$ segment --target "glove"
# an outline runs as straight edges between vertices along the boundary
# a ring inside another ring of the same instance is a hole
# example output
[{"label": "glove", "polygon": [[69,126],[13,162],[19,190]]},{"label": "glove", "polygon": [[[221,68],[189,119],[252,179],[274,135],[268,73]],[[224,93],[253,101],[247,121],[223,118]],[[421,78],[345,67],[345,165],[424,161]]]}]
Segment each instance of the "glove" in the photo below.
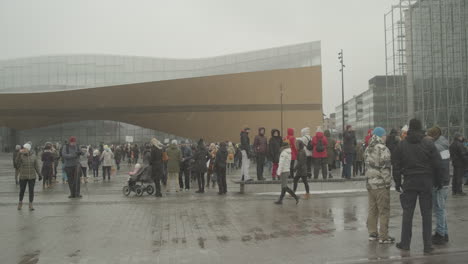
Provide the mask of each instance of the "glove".
[{"label": "glove", "polygon": [[400,185],[396,186],[395,185],[395,190],[400,193],[402,192],[401,187]]}]

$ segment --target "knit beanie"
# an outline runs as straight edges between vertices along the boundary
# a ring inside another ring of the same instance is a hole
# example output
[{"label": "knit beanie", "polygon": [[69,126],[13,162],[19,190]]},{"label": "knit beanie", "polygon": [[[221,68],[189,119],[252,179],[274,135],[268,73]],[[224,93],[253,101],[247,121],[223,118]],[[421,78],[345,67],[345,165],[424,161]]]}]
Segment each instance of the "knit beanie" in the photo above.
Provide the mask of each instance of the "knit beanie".
[{"label": "knit beanie", "polygon": [[380,127],[376,127],[373,131],[373,135],[375,135],[381,138],[386,135],[386,132],[384,128]]},{"label": "knit beanie", "polygon": [[409,130],[415,130],[419,131],[422,130],[422,124],[420,120],[416,119],[411,119],[409,123]]},{"label": "knit beanie", "polygon": [[431,128],[427,131],[427,135],[435,139],[439,138],[441,135],[441,129],[437,126],[435,126]]}]

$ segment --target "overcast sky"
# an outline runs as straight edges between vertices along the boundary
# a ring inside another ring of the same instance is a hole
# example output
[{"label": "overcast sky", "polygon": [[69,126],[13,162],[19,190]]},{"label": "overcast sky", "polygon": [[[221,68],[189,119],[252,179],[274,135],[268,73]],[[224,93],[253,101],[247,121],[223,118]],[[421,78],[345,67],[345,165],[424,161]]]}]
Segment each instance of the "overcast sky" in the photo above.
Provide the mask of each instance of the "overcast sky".
[{"label": "overcast sky", "polygon": [[322,40],[323,92],[324,110],[326,114],[332,113],[341,100],[341,83],[337,53],[342,48],[345,54],[345,98],[349,98],[367,89],[369,79],[376,75],[385,75],[384,50],[384,33],[383,16],[397,0],[192,0],[31,0],[0,0],[0,59],[57,54],[97,53],[162,57],[188,58],[214,56],[318,40]]}]

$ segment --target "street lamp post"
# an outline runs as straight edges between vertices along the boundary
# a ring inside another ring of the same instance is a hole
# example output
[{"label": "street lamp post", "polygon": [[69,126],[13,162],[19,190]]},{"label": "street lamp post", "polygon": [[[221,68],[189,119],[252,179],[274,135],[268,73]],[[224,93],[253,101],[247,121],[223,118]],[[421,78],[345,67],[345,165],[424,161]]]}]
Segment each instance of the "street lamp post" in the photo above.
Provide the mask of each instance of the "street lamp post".
[{"label": "street lamp post", "polygon": [[283,87],[281,82],[280,87],[280,98],[281,114],[281,135],[284,136],[283,131]]},{"label": "street lamp post", "polygon": [[343,135],[344,137],[345,127],[345,120],[344,101],[344,70],[345,66],[343,62],[343,51],[341,48],[341,50],[338,54],[338,58],[340,62],[341,66],[340,73],[341,71],[342,87],[342,125]]}]

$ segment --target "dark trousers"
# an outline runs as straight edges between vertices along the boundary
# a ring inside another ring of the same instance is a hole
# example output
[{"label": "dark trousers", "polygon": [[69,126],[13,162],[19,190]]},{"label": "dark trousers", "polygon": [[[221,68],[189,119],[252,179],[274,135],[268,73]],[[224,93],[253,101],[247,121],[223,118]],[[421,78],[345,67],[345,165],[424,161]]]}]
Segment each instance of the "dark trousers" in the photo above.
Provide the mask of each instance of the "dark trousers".
[{"label": "dark trousers", "polygon": [[93,169],[93,177],[96,178],[98,177],[99,171],[97,168],[95,169]]},{"label": "dark trousers", "polygon": [[292,191],[289,187],[285,186],[287,187],[283,187],[281,191],[281,195],[280,196],[279,201],[282,201],[284,197],[286,192],[288,192],[293,198],[297,199],[297,197],[294,191]]},{"label": "dark trousers", "polygon": [[190,189],[190,171],[188,165],[183,165],[180,167],[179,178],[179,185],[180,189],[183,189],[184,187],[184,182],[185,184],[185,189],[188,190]]},{"label": "dark trousers", "polygon": [[454,166],[452,185],[452,190],[453,194],[463,193],[463,190],[462,186],[463,184],[464,168],[462,167],[456,167]]},{"label": "dark trousers", "polygon": [[306,193],[309,193],[309,186],[307,178],[308,177],[304,175],[302,176],[298,174],[296,174],[296,176],[294,178],[293,191],[296,192],[298,184],[299,179],[303,178],[302,179],[303,182],[305,187]]},{"label": "dark trousers", "polygon": [[80,194],[80,178],[78,175],[78,166],[73,166],[75,167],[66,167],[64,168],[66,173],[67,173],[68,179],[68,183],[70,191],[70,196],[75,197],[79,196]]},{"label": "dark trousers", "polygon": [[310,156],[308,156],[307,159],[307,164],[306,162],[307,170],[307,177],[310,178],[312,177],[312,168],[313,158]]},{"label": "dark trousers", "polygon": [[410,248],[411,241],[412,235],[412,225],[414,212],[416,205],[416,201],[419,196],[419,204],[422,217],[423,238],[424,244],[425,249],[431,248],[432,244],[431,231],[432,233],[432,190],[423,191],[419,191],[405,190],[400,196],[400,200],[403,211],[402,225],[401,236],[401,243],[402,247],[406,248]]},{"label": "dark trousers", "polygon": [[111,166],[103,166],[103,179],[104,181],[106,177],[106,173],[108,177],[108,180],[110,180]]},{"label": "dark trousers", "polygon": [[355,165],[353,168],[353,175],[355,176],[359,174],[363,175],[363,165],[362,167],[363,162],[361,161],[357,161],[356,160]]},{"label": "dark trousers", "polygon": [[266,156],[265,153],[256,153],[257,171],[257,180],[263,180],[263,173],[264,169],[265,161]]},{"label": "dark trousers", "polygon": [[120,160],[117,160],[115,161],[116,165],[116,169],[119,170],[120,170]]},{"label": "dark trousers", "polygon": [[294,168],[295,160],[291,160],[290,167],[290,173],[289,178],[294,178]]},{"label": "dark trousers", "polygon": [[157,168],[153,167],[152,166],[152,171],[151,176],[155,185],[155,190],[156,188],[155,194],[156,196],[160,196],[161,194],[161,181],[162,169],[158,171]]},{"label": "dark trousers", "polygon": [[346,179],[350,179],[352,175],[351,174],[351,169],[353,164],[354,158],[354,154],[352,153],[346,153],[345,156],[345,164],[343,170],[344,176]]},{"label": "dark trousers", "polygon": [[317,179],[319,175],[320,170],[322,170],[322,175],[323,179],[326,179],[328,174],[328,167],[327,169],[328,158],[314,158],[314,179]]},{"label": "dark trousers", "polygon": [[219,193],[224,194],[227,192],[226,174],[226,168],[218,168],[216,169],[217,173],[218,181]]},{"label": "dark trousers", "polygon": [[24,195],[26,188],[26,186],[28,186],[29,194],[29,202],[32,203],[34,198],[34,193],[35,179],[27,180],[21,180],[20,178],[19,183],[20,187],[19,200],[21,203],[23,200]]},{"label": "dark trousers", "polygon": [[204,193],[204,187],[205,183],[204,172],[197,172],[197,179],[198,183],[199,191],[203,191]]},{"label": "dark trousers", "polygon": [[81,167],[82,175],[82,177],[87,177],[87,167]]}]

